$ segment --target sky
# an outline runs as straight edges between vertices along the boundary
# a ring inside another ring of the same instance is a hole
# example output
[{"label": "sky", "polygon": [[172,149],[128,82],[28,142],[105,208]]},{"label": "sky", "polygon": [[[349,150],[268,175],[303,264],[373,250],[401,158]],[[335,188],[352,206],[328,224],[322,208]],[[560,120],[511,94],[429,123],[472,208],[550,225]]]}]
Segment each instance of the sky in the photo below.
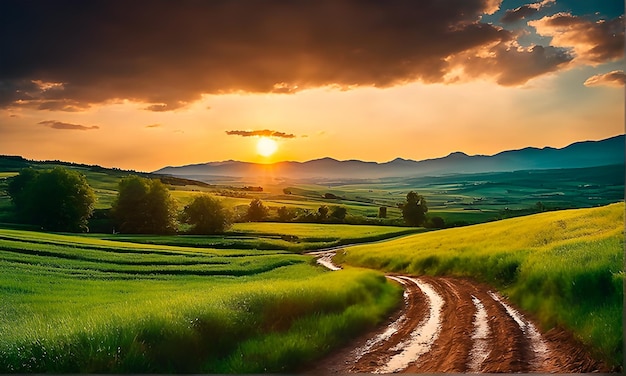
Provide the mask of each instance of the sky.
[{"label": "sky", "polygon": [[[314,0],[307,1],[247,0],[140,0],[132,1],[110,0],[4,0],[0,2],[0,155],[17,155],[36,160],[58,160],[145,171],[171,166],[227,160],[267,163],[287,160],[302,161],[326,157],[381,162],[399,158],[418,160],[441,157],[455,151],[485,155],[527,147],[563,147],[577,141],[602,139],[624,133],[624,2],[617,0],[545,0],[534,2],[511,0]],[[263,138],[276,141],[276,152],[264,157],[255,146]]]}]

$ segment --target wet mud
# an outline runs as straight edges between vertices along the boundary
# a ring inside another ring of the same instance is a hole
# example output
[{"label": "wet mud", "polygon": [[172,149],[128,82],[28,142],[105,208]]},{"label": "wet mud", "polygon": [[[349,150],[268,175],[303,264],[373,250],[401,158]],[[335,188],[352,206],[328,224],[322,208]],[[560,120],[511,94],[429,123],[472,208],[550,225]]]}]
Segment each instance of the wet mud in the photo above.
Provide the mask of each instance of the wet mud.
[{"label": "wet mud", "polygon": [[503,297],[484,285],[467,279],[440,277],[389,275],[391,281],[401,284],[405,290],[403,307],[379,328],[356,339],[347,346],[332,353],[303,373],[324,374],[368,373],[372,374],[397,373],[574,373],[609,372],[608,368],[594,359],[566,332],[556,329],[541,334],[538,326]]}]

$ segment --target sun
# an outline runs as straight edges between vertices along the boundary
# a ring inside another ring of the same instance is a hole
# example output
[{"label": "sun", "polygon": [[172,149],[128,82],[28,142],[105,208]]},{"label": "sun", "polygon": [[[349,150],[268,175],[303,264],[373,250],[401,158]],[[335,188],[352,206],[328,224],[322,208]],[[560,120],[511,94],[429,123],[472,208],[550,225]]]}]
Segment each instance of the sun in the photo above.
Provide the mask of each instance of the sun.
[{"label": "sun", "polygon": [[258,154],[264,157],[268,157],[275,153],[278,147],[278,145],[276,141],[270,138],[266,137],[261,137],[258,141],[256,146]]}]

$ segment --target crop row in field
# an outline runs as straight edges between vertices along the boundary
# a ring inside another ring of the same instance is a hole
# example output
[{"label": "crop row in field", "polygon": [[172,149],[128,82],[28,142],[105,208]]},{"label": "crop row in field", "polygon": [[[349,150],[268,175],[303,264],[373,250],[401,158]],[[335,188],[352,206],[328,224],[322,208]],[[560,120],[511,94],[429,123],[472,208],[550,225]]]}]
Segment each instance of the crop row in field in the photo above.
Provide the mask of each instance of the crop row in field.
[{"label": "crop row in field", "polygon": [[388,271],[435,275],[452,275],[476,278],[499,288],[524,309],[535,314],[546,328],[559,325],[572,331],[580,341],[592,347],[599,356],[614,364],[622,363],[623,337],[622,332],[624,265],[624,202],[598,208],[569,210],[539,214],[462,228],[450,229],[414,235],[374,245],[361,245],[348,248],[337,256],[337,260],[344,263]]},{"label": "crop row in field", "polygon": [[196,372],[202,373],[284,371],[320,355],[360,331],[376,324],[401,300],[400,291],[377,272],[355,269],[331,273],[313,264],[311,257],[277,251],[219,250],[123,243],[82,237],[8,230],[0,231],[0,373],[48,372],[79,373],[112,372]]},{"label": "crop row in field", "polygon": [[248,222],[248,223],[235,223],[230,230],[223,235],[207,236],[181,235],[175,236],[119,235],[87,234],[86,237],[145,244],[158,244],[178,246],[210,248],[224,249],[261,250],[284,250],[295,252],[333,247],[350,244],[378,241],[404,235],[418,233],[426,230],[422,228],[364,225],[293,223]]}]

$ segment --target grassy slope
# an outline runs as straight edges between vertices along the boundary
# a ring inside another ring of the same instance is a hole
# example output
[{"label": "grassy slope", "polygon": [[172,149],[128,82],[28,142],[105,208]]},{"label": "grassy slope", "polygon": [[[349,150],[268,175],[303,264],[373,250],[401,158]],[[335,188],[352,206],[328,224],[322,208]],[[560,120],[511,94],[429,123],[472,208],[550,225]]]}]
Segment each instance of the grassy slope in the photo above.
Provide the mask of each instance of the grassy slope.
[{"label": "grassy slope", "polygon": [[524,309],[534,314],[545,328],[560,325],[572,331],[579,340],[593,348],[597,355],[614,365],[622,362],[622,330],[624,263],[624,202],[599,208],[558,211],[461,228],[444,230],[405,237],[379,244],[356,246],[337,256],[340,262],[383,270],[416,274],[470,276],[494,285]]},{"label": "grassy slope", "polygon": [[160,244],[196,247],[242,249],[275,250],[287,250],[293,252],[326,248],[342,245],[375,241],[426,231],[424,228],[413,228],[388,226],[329,224],[291,223],[273,223],[269,222],[259,223],[236,223],[225,235],[201,236],[188,235],[168,236],[136,235],[125,235],[84,234],[85,237],[113,240],[145,244]]},{"label": "grassy slope", "polygon": [[273,251],[217,250],[133,244],[80,237],[6,230],[0,231],[0,372],[61,372],[65,373],[128,372],[198,372],[202,373],[284,371],[322,354],[356,333],[377,323],[401,300],[401,291],[376,272],[357,269],[334,272],[312,265],[310,257]]}]

